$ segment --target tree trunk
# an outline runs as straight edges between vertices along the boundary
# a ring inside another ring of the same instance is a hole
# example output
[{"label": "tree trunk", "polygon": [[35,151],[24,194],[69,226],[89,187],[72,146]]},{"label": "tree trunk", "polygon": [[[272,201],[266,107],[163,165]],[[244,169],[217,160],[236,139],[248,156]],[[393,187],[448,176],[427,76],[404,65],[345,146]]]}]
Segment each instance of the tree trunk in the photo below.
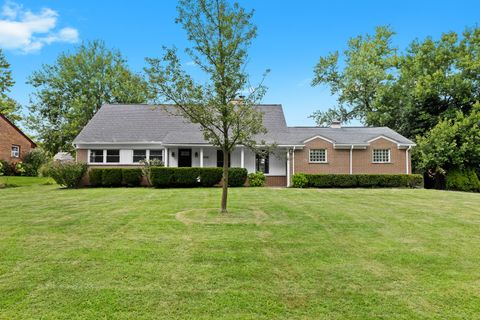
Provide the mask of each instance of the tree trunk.
[{"label": "tree trunk", "polygon": [[225,149],[222,150],[223,154],[223,183],[222,190],[221,209],[221,213],[228,213],[227,208],[228,188],[228,170],[229,156],[228,151],[227,153]]}]

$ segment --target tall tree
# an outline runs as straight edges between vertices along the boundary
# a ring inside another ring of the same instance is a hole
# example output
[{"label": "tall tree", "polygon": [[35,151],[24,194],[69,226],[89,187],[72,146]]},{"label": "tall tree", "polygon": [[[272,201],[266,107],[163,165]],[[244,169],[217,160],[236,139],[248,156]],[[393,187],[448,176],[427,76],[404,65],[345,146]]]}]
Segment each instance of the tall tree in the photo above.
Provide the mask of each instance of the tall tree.
[{"label": "tall tree", "polygon": [[[175,103],[176,114],[184,117],[193,123],[199,124],[206,140],[221,149],[224,155],[223,178],[223,187],[221,203],[221,213],[227,213],[228,183],[228,154],[239,144],[255,149],[257,145],[255,135],[267,132],[262,123],[263,114],[254,108],[264,95],[266,90],[262,82],[254,88],[250,87],[245,67],[247,59],[247,49],[256,35],[256,28],[251,22],[253,12],[247,12],[236,3],[232,4],[225,0],[201,0],[195,1],[179,0],[177,23],[181,24],[193,46],[185,50],[197,66],[206,74],[208,79],[204,85],[199,83],[183,69],[175,48],[164,48],[164,55],[159,59],[147,59],[149,66],[146,71],[149,76],[151,86],[158,100]],[[241,101],[236,100],[237,96],[243,92],[249,92]]]},{"label": "tall tree", "polygon": [[20,114],[20,105],[13,99],[8,96],[8,94],[15,83],[12,77],[12,73],[10,69],[10,65],[7,60],[4,54],[2,49],[0,49],[0,113],[7,117],[11,122],[19,122],[22,118]]},{"label": "tall tree", "polygon": [[326,85],[330,87],[332,95],[338,95],[338,105],[324,112],[316,111],[312,116],[320,126],[328,124],[333,120],[339,120],[345,122],[355,119],[365,120],[369,118],[370,113],[375,111],[378,96],[394,78],[392,71],[396,62],[396,50],[391,43],[391,39],[394,34],[390,28],[385,26],[376,27],[375,35],[358,36],[349,40],[348,47],[344,52],[345,68],[340,68],[338,51],[331,53],[325,57],[321,57],[314,69],[314,76],[311,86]]},{"label": "tall tree", "polygon": [[453,32],[443,34],[439,41],[428,38],[422,41],[416,40],[410,44],[405,53],[398,57],[397,78],[395,82],[384,91],[378,105],[377,113],[370,116],[371,124],[390,126],[411,139],[418,135],[423,135],[444,119],[452,119],[456,117],[457,110],[468,114],[480,96],[480,82],[478,76],[480,72],[480,28],[472,29],[468,29],[464,32],[463,37]]},{"label": "tall tree", "polygon": [[41,69],[33,73],[28,81],[36,90],[31,100],[30,109],[32,114],[28,120],[29,127],[37,132],[39,138],[48,152],[53,153],[60,151],[72,151],[71,142],[104,103],[144,103],[148,101],[148,86],[141,76],[130,71],[125,60],[119,51],[107,48],[103,41],[92,41],[79,46],[73,54],[61,53],[53,65],[43,65]]},{"label": "tall tree", "polygon": [[468,113],[476,101],[480,101],[480,82],[478,76],[480,72],[480,28],[466,29],[461,36],[454,32],[444,33],[438,41],[428,37],[422,41],[415,40],[404,51],[398,52],[390,45],[393,33],[388,27],[378,27],[374,36],[358,37],[351,40],[345,53],[345,66],[340,72],[337,52],[321,59],[314,70],[315,76],[312,85],[324,84],[329,85],[333,94],[337,94],[339,107],[323,112],[317,112],[312,115],[320,126],[335,118],[346,121],[356,118],[368,125],[377,126],[388,126],[413,139],[418,135],[423,135],[436,125],[441,120],[455,118],[457,110]]}]

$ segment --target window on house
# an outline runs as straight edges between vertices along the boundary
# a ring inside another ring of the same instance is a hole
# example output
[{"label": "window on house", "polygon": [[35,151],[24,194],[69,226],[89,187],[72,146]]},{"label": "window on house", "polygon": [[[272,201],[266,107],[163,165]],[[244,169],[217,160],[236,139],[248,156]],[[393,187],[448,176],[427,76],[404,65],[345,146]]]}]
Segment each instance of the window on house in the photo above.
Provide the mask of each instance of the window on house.
[{"label": "window on house", "polygon": [[390,162],[390,149],[374,149],[373,152],[373,162],[376,163],[386,163]]},{"label": "window on house", "polygon": [[[223,167],[224,163],[224,159],[223,152],[222,150],[217,150],[217,167]],[[231,167],[231,155],[229,152],[228,163],[228,167]]]},{"label": "window on house", "polygon": [[104,159],[103,150],[90,150],[90,162],[93,163],[103,163],[104,161]]},{"label": "window on house", "polygon": [[11,157],[15,158],[19,158],[20,156],[20,146],[16,145],[12,145],[11,150]]},{"label": "window on house", "polygon": [[159,149],[161,150],[150,150],[149,160],[156,160],[163,161],[163,150]]},{"label": "window on house", "polygon": [[133,162],[136,163],[140,162],[141,161],[146,160],[146,150],[133,150]]},{"label": "window on house", "polygon": [[262,172],[266,174],[270,173],[269,172],[269,155],[267,154],[256,154],[256,171],[258,172]]},{"label": "window on house", "polygon": [[119,163],[120,161],[120,150],[107,150],[106,161],[108,163]]},{"label": "window on house", "polygon": [[326,163],[327,161],[327,153],[326,149],[310,149],[309,152],[309,162],[316,163]]}]

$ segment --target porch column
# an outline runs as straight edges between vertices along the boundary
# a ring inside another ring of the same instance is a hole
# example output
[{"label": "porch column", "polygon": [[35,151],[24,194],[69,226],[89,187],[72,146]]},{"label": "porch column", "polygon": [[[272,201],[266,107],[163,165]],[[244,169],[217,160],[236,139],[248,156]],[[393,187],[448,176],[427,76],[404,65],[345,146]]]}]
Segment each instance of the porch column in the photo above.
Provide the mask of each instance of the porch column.
[{"label": "porch column", "polygon": [[240,160],[241,164],[241,168],[244,168],[244,147],[241,147],[241,155],[240,159],[241,158]]},{"label": "porch column", "polygon": [[291,184],[290,183],[290,150],[291,149],[287,148],[287,152],[286,156],[287,160],[287,186],[288,188]]},{"label": "porch column", "polygon": [[352,166],[353,162],[352,160],[353,152],[353,144],[350,149],[350,156],[349,169],[350,167],[349,172],[351,174],[353,174],[353,164]]},{"label": "porch column", "polygon": [[200,148],[200,156],[199,154],[200,160],[200,166],[202,169],[204,164],[203,161],[203,148]]},{"label": "porch column", "polygon": [[169,167],[169,149],[167,148],[164,149],[165,155],[165,166],[168,167]]}]

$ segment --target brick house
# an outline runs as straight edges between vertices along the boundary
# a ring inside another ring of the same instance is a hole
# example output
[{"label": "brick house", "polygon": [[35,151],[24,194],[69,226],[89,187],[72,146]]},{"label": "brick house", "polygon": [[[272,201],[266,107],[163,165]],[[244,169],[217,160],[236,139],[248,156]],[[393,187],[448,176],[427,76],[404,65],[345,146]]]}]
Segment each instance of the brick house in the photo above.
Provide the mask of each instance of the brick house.
[{"label": "brick house", "polygon": [[[410,149],[416,144],[387,127],[342,127],[338,122],[329,127],[288,127],[285,120],[282,105],[260,105],[255,107],[264,113],[263,121],[268,133],[256,139],[277,146],[271,154],[263,157],[240,145],[230,154],[230,166],[246,168],[250,172],[263,171],[266,176],[268,186],[290,186],[292,175],[296,173],[371,174],[402,174],[411,173]],[[104,105],[84,128],[74,141],[77,156],[76,161],[86,163],[91,167],[122,167],[139,166],[139,161],[146,159],[161,159],[168,167],[223,167],[223,156],[221,151],[204,140],[198,125],[189,122],[181,117],[172,115],[170,109],[175,107],[171,105]]]},{"label": "brick house", "polygon": [[36,144],[25,134],[15,125],[4,116],[0,113],[0,160],[5,160],[9,162],[16,162],[21,161],[26,154],[32,149],[36,148]]}]

